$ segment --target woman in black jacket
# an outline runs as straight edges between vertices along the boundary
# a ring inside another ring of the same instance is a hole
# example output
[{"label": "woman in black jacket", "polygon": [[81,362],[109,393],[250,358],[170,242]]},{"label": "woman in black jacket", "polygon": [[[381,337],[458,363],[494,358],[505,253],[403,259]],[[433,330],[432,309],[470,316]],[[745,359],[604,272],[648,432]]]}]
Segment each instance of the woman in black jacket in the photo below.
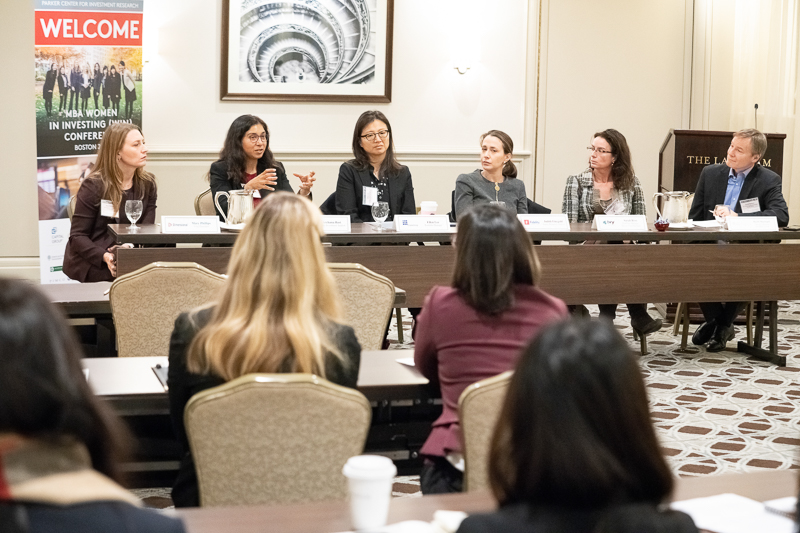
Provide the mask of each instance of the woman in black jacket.
[{"label": "woman in black jacket", "polygon": [[[276,190],[290,192],[294,192],[289,182],[283,165],[275,159],[269,147],[270,137],[266,123],[259,117],[252,115],[241,115],[231,124],[218,160],[211,165],[209,176],[212,197],[216,199],[218,192],[242,189],[254,191],[254,204],[256,205],[269,194]],[[297,194],[311,198],[311,189],[315,180],[313,170],[306,175],[294,174],[301,182]],[[226,219],[228,202],[226,196],[222,195],[218,198],[222,211],[216,210],[222,222]]]}]

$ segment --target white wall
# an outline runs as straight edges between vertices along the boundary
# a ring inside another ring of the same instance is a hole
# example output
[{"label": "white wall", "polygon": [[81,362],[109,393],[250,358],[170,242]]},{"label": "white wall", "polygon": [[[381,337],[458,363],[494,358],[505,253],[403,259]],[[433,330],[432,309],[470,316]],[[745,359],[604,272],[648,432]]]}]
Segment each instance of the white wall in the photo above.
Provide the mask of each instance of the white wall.
[{"label": "white wall", "polygon": [[[417,201],[438,200],[441,212],[449,210],[450,194],[457,174],[477,168],[479,134],[493,127],[507,131],[515,141],[515,159],[530,196],[559,213],[565,178],[586,168],[586,147],[593,132],[610,127],[620,129],[631,144],[634,166],[649,198],[656,189],[658,149],[670,128],[731,128],[719,121],[730,114],[736,95],[723,79],[730,63],[730,13],[722,0],[666,0],[659,2],[560,0],[483,2],[478,0],[395,0],[393,90],[390,104],[307,104],[219,101],[221,1],[147,1],[145,8],[145,45],[148,62],[144,71],[144,131],[152,154],[147,168],[159,177],[159,214],[191,214],[193,197],[207,186],[202,178],[220,148],[229,123],[242,112],[264,116],[272,132],[272,148],[290,172],[314,170],[319,174],[314,196],[319,204],[334,189],[338,164],[352,156],[349,149],[354,121],[363,110],[378,107],[391,118],[397,152],[414,176]],[[33,101],[32,82],[33,14],[28,2],[4,2],[0,8],[0,46],[4,50],[3,67],[8,83],[0,84],[3,125],[0,132],[0,153],[4,162],[0,185],[6,193],[0,203],[0,272],[23,272],[38,278]],[[460,76],[451,66],[453,35],[478,41],[479,57],[466,74]],[[793,142],[787,144],[787,159],[793,158]],[[792,0],[758,0],[776,5]],[[794,103],[790,122],[780,123],[794,127]],[[698,23],[709,31],[696,32]]]},{"label": "white wall", "polygon": [[[658,151],[670,128],[681,128],[684,87],[685,2],[681,0],[657,2],[633,2],[626,0],[611,0],[604,2],[562,1],[554,0],[548,2],[546,47],[543,52],[545,68],[541,80],[546,92],[540,100],[539,164],[536,180],[544,204],[560,212],[566,178],[587,168],[587,148],[594,132],[614,127],[625,135],[631,149],[634,168],[648,199],[656,192],[658,180]],[[648,216],[652,209],[648,200]]]}]

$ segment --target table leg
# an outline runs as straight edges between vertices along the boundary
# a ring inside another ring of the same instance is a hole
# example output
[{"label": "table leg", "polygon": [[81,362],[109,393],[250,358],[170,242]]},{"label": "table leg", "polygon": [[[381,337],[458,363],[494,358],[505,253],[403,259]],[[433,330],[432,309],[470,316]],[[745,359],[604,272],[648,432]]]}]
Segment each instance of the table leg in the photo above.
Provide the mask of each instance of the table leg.
[{"label": "table leg", "polygon": [[[777,301],[766,302],[760,301],[757,304],[757,315],[754,345],[750,345],[745,342],[739,341],[737,347],[737,351],[741,352],[767,362],[780,366],[786,366],[786,356],[778,356],[777,332],[778,310]],[[763,329],[766,304],[769,305],[770,313],[770,318],[769,339],[770,345],[768,350],[761,348],[763,337]]]}]

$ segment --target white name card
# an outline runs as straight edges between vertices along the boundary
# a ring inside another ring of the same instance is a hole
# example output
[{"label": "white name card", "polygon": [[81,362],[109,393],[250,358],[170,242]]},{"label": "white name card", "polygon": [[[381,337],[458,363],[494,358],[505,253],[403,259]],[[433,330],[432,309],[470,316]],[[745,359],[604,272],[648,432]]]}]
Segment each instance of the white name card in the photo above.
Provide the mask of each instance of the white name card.
[{"label": "white name card", "polygon": [[349,215],[323,215],[322,218],[323,230],[325,234],[334,234],[351,233],[351,220]]},{"label": "white name card", "polygon": [[200,233],[220,233],[219,219],[215,216],[161,216],[161,233],[185,233],[189,234]]},{"label": "white name card", "polygon": [[569,221],[566,214],[518,214],[517,216],[527,232],[566,232],[570,231]]},{"label": "white name card", "polygon": [[645,215],[595,215],[593,222],[592,229],[609,232],[626,231],[648,231],[647,221]]},{"label": "white name card", "polygon": [[777,220],[776,216],[754,216],[750,217],[734,216],[725,217],[725,223],[729,231],[740,231],[744,232],[748,231],[755,232],[775,232],[779,231]]},{"label": "white name card", "polygon": [[395,215],[394,220],[396,232],[407,232],[411,233],[418,232],[447,232],[451,229],[448,215]]}]

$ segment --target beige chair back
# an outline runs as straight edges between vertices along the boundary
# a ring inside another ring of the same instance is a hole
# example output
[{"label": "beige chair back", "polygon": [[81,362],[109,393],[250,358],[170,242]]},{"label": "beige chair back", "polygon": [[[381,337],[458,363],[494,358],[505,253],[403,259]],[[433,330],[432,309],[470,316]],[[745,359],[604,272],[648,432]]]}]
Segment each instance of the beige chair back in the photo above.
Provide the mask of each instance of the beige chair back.
[{"label": "beige chair back", "polygon": [[118,355],[122,357],[131,356],[168,356],[170,338],[174,323],[179,314],[211,302],[217,298],[225,281],[225,277],[195,263],[171,262],[156,262],[119,277],[112,283],[109,294],[115,328],[117,333]]},{"label": "beige chair back", "polygon": [[347,495],[346,484],[342,469],[348,458],[362,453],[371,421],[371,410],[368,400],[358,391],[340,386],[311,374],[250,374],[197,394],[190,399],[183,414],[199,484],[201,506],[218,506],[295,503],[345,499]]},{"label": "beige chair back", "polygon": [[376,350],[381,349],[385,331],[392,312],[395,296],[395,288],[391,280],[368,269],[359,264],[351,263],[329,263],[328,265],[336,280],[347,323],[353,328],[363,350]]},{"label": "beige chair back", "polygon": [[197,196],[194,201],[194,208],[197,216],[215,216],[217,215],[212,194],[211,193],[211,189],[209,188]]},{"label": "beige chair back", "polygon": [[67,205],[67,214],[69,219],[72,220],[74,214],[77,201],[77,194],[71,197],[70,197],[69,201]]},{"label": "beige chair back", "polygon": [[488,465],[490,445],[513,371],[507,372],[476,382],[465,389],[459,399],[459,421],[464,443],[463,451],[465,460],[464,484],[463,488],[464,492],[488,489]]}]

